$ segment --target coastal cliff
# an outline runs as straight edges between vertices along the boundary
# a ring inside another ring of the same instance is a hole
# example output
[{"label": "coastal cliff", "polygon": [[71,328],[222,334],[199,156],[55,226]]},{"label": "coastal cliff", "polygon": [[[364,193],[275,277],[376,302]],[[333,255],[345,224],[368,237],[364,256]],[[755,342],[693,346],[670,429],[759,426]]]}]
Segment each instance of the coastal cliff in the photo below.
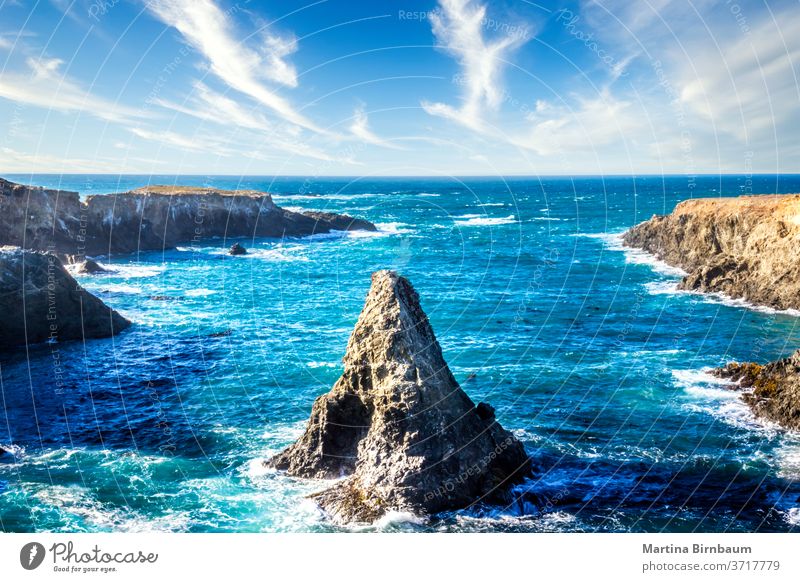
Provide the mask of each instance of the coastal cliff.
[{"label": "coastal cliff", "polygon": [[93,256],[172,248],[178,244],[215,238],[303,236],[340,230],[376,230],[375,225],[365,220],[331,213],[306,213],[289,211],[276,205],[268,193],[249,190],[234,191],[176,186],[152,186],[123,193],[91,196],[82,201],[77,192],[64,191],[25,186],[0,179],[0,244],[18,246],[27,250],[49,251],[63,256]]},{"label": "coastal cliff", "polygon": [[[656,216],[624,233],[625,245],[647,251],[671,265],[679,267],[688,272],[679,285],[680,289],[719,293],[777,309],[800,309],[800,256],[797,251],[800,240],[800,195],[781,195],[744,196],[735,198],[697,199],[681,202],[670,215]],[[759,418],[777,423],[789,429],[800,430],[800,350],[792,356],[763,365],[755,363],[731,363],[714,371],[714,375],[732,382],[731,387],[744,390],[742,398]]]},{"label": "coastal cliff", "polygon": [[83,289],[67,271],[56,256],[44,253],[24,251],[14,247],[1,247],[0,252],[0,311],[4,314],[0,319],[0,349],[8,349],[16,346],[47,341],[60,341],[109,337],[129,327],[131,323],[100,300]]},{"label": "coastal cliff", "polygon": [[688,272],[679,285],[681,289],[705,292],[719,292],[734,298],[742,298],[754,303],[778,309],[800,308],[800,256],[796,253],[800,240],[800,195],[778,195],[745,196],[734,198],[695,199],[681,202],[670,215],[655,215],[649,220],[634,227],[623,235],[624,245],[645,250],[671,265]]},{"label": "coastal cliff", "polygon": [[510,486],[529,474],[529,461],[522,444],[496,421],[493,408],[484,402],[476,405],[459,386],[445,362],[431,326],[409,281],[389,270],[373,273],[372,285],[346,351],[343,373],[330,392],[316,399],[304,436],[266,464],[302,478],[346,478],[313,497],[336,523],[371,522],[390,511],[406,511],[423,516],[466,507],[476,502],[505,500]]}]

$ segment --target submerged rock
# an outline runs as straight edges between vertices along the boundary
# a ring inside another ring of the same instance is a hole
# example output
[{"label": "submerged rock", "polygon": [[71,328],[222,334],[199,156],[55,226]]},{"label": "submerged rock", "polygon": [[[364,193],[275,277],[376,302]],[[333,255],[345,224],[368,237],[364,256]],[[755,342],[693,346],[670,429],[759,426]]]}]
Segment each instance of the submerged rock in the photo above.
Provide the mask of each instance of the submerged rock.
[{"label": "submerged rock", "polygon": [[25,251],[12,247],[3,247],[0,251],[0,312],[4,313],[0,321],[0,349],[46,341],[57,341],[109,337],[129,327],[131,323],[100,300],[83,289],[64,267],[57,256],[42,253]]},{"label": "submerged rock", "polygon": [[726,366],[712,371],[715,376],[735,382],[738,388],[747,390],[742,397],[757,417],[779,424],[787,429],[800,430],[800,349],[789,357],[761,365],[754,363],[730,363]]},{"label": "submerged rock", "polygon": [[301,478],[346,478],[313,497],[334,520],[340,523],[371,522],[390,511],[406,511],[421,515],[463,508],[480,501],[505,501],[510,487],[530,473],[529,460],[521,443],[496,421],[493,408],[481,402],[477,407],[460,387],[445,362],[431,326],[409,281],[389,270],[373,273],[372,285],[346,351],[343,373],[330,392],[316,399],[306,431],[296,443],[266,463]]},{"label": "submerged rock", "polygon": [[319,213],[313,216],[287,210],[276,205],[269,193],[247,190],[227,191],[218,189],[175,186],[151,186],[123,193],[89,196],[82,201],[78,193],[25,186],[0,179],[0,245],[15,245],[26,249],[53,252],[65,257],[69,255],[94,256],[173,248],[181,243],[191,243],[217,237],[269,237],[302,236],[345,229],[375,230],[375,226],[367,221],[330,213]]},{"label": "submerged rock", "polygon": [[238,243],[234,243],[229,249],[228,254],[233,256],[246,255],[248,251],[242,245]]},{"label": "submerged rock", "polygon": [[800,194],[745,196],[732,198],[696,199],[680,202],[670,215],[657,215],[627,231],[623,238],[625,245],[646,250],[667,263],[687,271],[687,275],[680,284],[681,289],[705,292],[720,292],[734,298],[743,298],[751,302],[779,309],[800,308],[800,255],[796,252],[800,238]]}]

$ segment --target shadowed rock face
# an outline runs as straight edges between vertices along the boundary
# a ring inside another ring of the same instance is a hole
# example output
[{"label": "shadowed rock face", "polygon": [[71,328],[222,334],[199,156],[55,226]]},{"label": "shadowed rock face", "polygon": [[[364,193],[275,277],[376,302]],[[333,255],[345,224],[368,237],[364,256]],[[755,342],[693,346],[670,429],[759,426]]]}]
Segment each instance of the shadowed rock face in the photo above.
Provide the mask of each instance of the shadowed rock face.
[{"label": "shadowed rock face", "polygon": [[302,236],[339,230],[375,230],[375,226],[367,221],[330,213],[299,213],[286,210],[275,205],[269,194],[255,191],[228,191],[205,188],[154,186],[117,194],[89,196],[83,203],[77,193],[24,186],[0,179],[0,244],[14,245],[30,250],[45,250],[63,255],[93,256],[172,248],[178,244],[218,237],[224,238]]},{"label": "shadowed rock face", "polygon": [[491,406],[481,403],[476,407],[452,376],[427,318],[409,281],[391,271],[379,271],[372,276],[372,285],[344,356],[344,373],[329,393],[316,399],[306,432],[297,442],[267,463],[294,476],[317,478],[347,477],[314,498],[337,523],[370,522],[392,510],[426,514],[467,507],[475,502],[504,500],[509,486],[528,475],[529,460],[520,442],[496,422]]},{"label": "shadowed rock face", "polygon": [[679,286],[684,289],[705,292],[722,292],[729,296],[780,309],[800,308],[800,255],[796,252],[800,241],[800,194],[687,200],[679,204],[670,215],[656,216],[624,233],[624,241],[627,246],[644,249],[664,261],[689,272]]},{"label": "shadowed rock face", "polygon": [[789,429],[800,430],[800,350],[789,357],[762,365],[754,363],[731,363],[724,367],[714,370],[714,375],[737,383],[739,388],[750,390],[741,397],[759,418],[777,423]]},{"label": "shadowed rock face", "polygon": [[0,319],[0,349],[52,340],[60,341],[108,337],[128,328],[131,323],[97,298],[81,288],[72,276],[67,272],[58,258],[52,255],[5,247],[0,250],[0,311],[3,315]]}]

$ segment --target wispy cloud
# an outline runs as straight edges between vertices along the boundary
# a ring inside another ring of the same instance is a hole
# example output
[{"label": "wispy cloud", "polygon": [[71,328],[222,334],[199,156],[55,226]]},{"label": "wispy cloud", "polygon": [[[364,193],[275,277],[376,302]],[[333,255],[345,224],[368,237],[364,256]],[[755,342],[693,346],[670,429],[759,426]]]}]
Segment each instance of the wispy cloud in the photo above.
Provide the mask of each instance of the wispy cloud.
[{"label": "wispy cloud", "polygon": [[207,58],[210,71],[232,88],[251,97],[274,112],[286,121],[316,132],[323,132],[318,126],[295,109],[288,100],[276,93],[266,82],[278,83],[290,87],[297,87],[297,75],[295,69],[285,58],[297,49],[295,40],[271,35],[265,37],[262,44],[256,47],[247,46],[240,41],[241,35],[237,34],[229,16],[210,0],[152,0],[147,5],[148,9],[164,23],[177,29],[188,43]]},{"label": "wispy cloud", "polygon": [[363,142],[382,147],[392,149],[403,149],[398,145],[376,135],[369,127],[368,116],[363,107],[357,107],[354,113],[353,122],[350,127],[350,132]]},{"label": "wispy cloud", "polygon": [[138,109],[125,106],[92,94],[67,76],[60,73],[62,60],[54,58],[43,58],[39,59],[29,58],[26,62],[30,73],[6,72],[0,73],[0,97],[24,104],[65,112],[81,112],[104,120],[118,122],[129,122],[136,119],[147,117],[146,113]]},{"label": "wispy cloud", "polygon": [[197,80],[194,84],[194,91],[188,100],[188,104],[181,105],[165,99],[157,98],[153,102],[162,107],[186,114],[206,121],[262,131],[275,131],[275,126],[259,112],[247,108],[240,103],[211,89],[204,83]]},{"label": "wispy cloud", "polygon": [[431,19],[434,33],[441,48],[454,56],[461,66],[464,91],[460,107],[439,103],[422,102],[422,106],[429,114],[447,118],[473,129],[484,128],[484,113],[486,109],[497,109],[502,102],[503,94],[500,78],[503,66],[511,51],[525,41],[526,37],[518,34],[504,34],[492,40],[486,38],[486,6],[478,4],[471,0],[439,0],[440,10],[433,13]]},{"label": "wispy cloud", "polygon": [[535,111],[527,115],[527,119],[532,125],[529,131],[511,138],[513,144],[544,156],[578,151],[595,150],[600,146],[604,146],[631,138],[638,133],[641,123],[632,111],[630,102],[617,99],[606,89],[598,97],[589,99],[578,98],[575,107],[556,106],[545,101],[537,102]]}]

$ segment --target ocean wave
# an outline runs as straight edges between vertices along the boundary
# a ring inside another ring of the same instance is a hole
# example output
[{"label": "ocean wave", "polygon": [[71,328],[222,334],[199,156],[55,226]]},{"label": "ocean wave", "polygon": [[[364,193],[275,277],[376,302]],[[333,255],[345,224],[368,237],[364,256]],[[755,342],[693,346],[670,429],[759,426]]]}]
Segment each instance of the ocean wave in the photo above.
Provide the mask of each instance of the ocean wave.
[{"label": "ocean wave", "polygon": [[100,265],[112,271],[114,276],[125,278],[144,278],[157,276],[166,270],[166,265],[131,264],[118,263],[116,264]]},{"label": "ocean wave", "polygon": [[789,309],[781,310],[752,303],[742,298],[733,298],[720,292],[707,292],[692,290],[678,289],[678,281],[657,281],[645,283],[645,287],[651,295],[675,295],[692,296],[697,297],[708,303],[727,306],[728,307],[741,308],[766,314],[775,315],[784,315],[792,317],[800,317],[800,310],[796,309]]},{"label": "ocean wave", "polygon": [[193,289],[187,290],[183,293],[189,297],[204,297],[219,293],[217,292],[219,291],[203,288]]},{"label": "ocean wave", "polygon": [[325,362],[313,361],[306,364],[309,368],[320,368],[324,367],[329,368],[334,368],[340,365],[339,362]]},{"label": "ocean wave", "polygon": [[623,240],[624,231],[612,233],[579,233],[574,236],[601,240],[608,250],[623,252],[625,256],[626,263],[647,266],[656,272],[666,275],[683,277],[687,275],[686,271],[677,267],[672,266],[658,259],[653,255],[643,250],[625,246]]},{"label": "ocean wave", "polygon": [[458,217],[454,224],[461,226],[496,226],[516,223],[517,221],[514,215],[510,215],[506,217],[488,217],[480,215],[469,214]]},{"label": "ocean wave", "polygon": [[800,526],[800,508],[794,507],[788,510],[785,514],[784,518],[790,525],[795,526]]}]

